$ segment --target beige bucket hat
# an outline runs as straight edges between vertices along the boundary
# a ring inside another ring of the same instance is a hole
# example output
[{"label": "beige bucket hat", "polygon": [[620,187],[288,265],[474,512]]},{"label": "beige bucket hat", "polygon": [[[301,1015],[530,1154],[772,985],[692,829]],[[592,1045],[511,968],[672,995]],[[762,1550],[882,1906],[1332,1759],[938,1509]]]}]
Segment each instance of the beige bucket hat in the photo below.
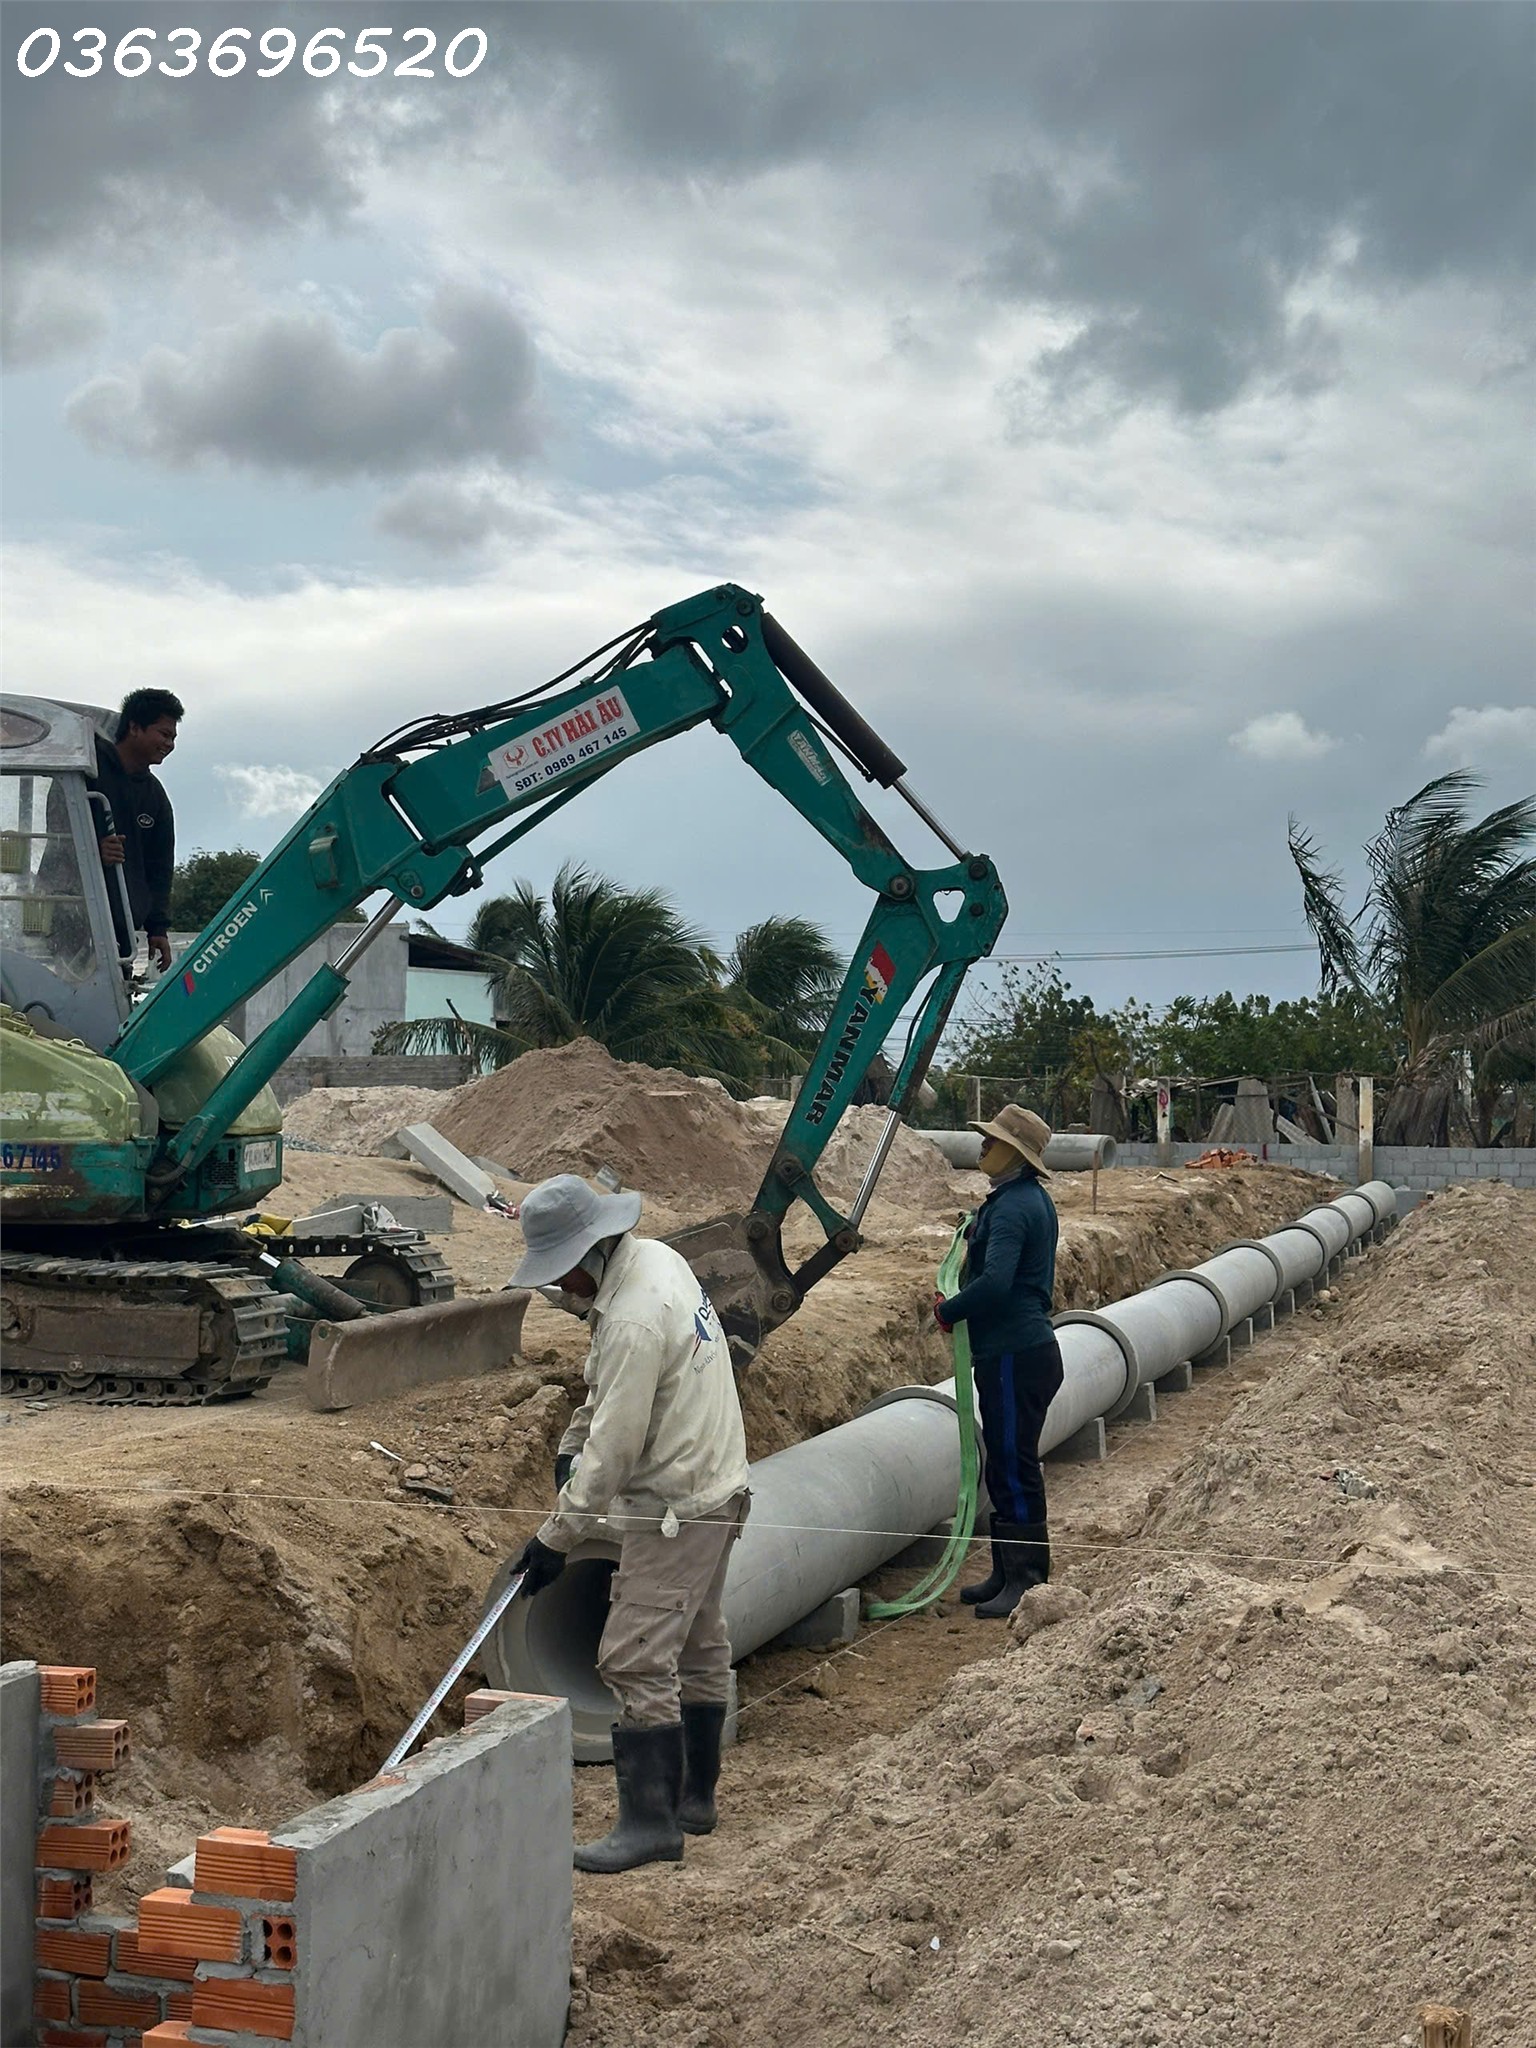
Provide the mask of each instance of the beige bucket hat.
[{"label": "beige bucket hat", "polygon": [[991,1122],[970,1122],[969,1128],[1012,1148],[1043,1178],[1049,1178],[1050,1174],[1044,1163],[1044,1150],[1052,1136],[1051,1129],[1039,1115],[1018,1105],[1010,1103],[1004,1105]]}]

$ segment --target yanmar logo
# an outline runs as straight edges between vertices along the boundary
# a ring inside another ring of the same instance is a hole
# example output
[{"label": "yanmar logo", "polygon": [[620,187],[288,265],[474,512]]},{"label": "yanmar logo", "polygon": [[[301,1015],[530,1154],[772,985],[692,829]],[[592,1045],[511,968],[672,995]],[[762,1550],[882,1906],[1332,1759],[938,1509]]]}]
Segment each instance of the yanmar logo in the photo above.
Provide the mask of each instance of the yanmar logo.
[{"label": "yanmar logo", "polygon": [[874,1007],[884,1002],[895,976],[895,965],[883,945],[877,945],[865,969],[860,995],[839,1038],[826,1073],[806,1113],[808,1123],[818,1125],[824,1120],[832,1098],[844,1076]]},{"label": "yanmar logo", "polygon": [[242,929],[257,915],[264,904],[271,900],[273,892],[263,886],[255,897],[249,898],[234,911],[219,930],[190,961],[182,974],[183,988],[190,994],[195,987],[197,979],[219,960]]}]

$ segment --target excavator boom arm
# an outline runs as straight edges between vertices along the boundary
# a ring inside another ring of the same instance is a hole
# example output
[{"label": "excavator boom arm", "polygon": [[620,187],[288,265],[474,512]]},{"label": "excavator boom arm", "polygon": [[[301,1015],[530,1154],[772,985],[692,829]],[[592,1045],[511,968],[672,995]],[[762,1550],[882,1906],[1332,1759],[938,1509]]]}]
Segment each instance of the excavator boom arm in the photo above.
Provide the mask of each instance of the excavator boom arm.
[{"label": "excavator boom arm", "polygon": [[[749,592],[725,584],[656,615],[608,662],[562,689],[407,728],[339,774],[124,1025],[111,1056],[145,1086],[354,907],[382,890],[390,899],[335,966],[323,965],[280,1017],[252,1042],[192,1119],[169,1139],[152,1175],[165,1187],[193,1167],[311,1029],[345,997],[347,966],[401,906],[423,910],[479,884],[484,863],[630,755],[709,720],[841,855],[877,900],[749,1217],[727,1220],[732,1255],[715,1259],[715,1292],[735,1336],[750,1345],[797,1306],[806,1286],[857,1245],[858,1213],[843,1218],[817,1190],[813,1169],[899,1016],[931,975],[895,1076],[891,1115],[899,1117],[916,1094],[968,965],[992,950],[1008,908],[993,863],[942,838],[956,858],[935,870],[911,867],[859,800],[832,751],[839,747],[869,779],[895,786],[933,824],[904,786],[904,766]],[[783,1216],[797,1198],[813,1209],[827,1231],[827,1247],[794,1276],[785,1271],[778,1237]]]}]

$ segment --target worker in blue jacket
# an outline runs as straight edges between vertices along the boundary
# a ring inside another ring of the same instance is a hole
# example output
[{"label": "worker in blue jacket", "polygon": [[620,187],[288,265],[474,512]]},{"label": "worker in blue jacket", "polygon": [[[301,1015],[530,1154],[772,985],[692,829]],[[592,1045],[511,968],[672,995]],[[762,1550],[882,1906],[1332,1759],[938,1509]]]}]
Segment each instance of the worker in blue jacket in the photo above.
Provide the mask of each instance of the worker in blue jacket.
[{"label": "worker in blue jacket", "polygon": [[1046,1413],[1063,1380],[1062,1362],[1051,1319],[1058,1218],[1044,1182],[1049,1178],[1042,1155],[1052,1133],[1042,1117],[1010,1103],[992,1121],[971,1124],[984,1138],[980,1166],[994,1184],[971,1225],[962,1287],[947,1300],[935,1295],[934,1316],[946,1332],[962,1321],[968,1325],[985,1448],[985,1482],[992,1506],[992,1575],[961,1592],[980,1618],[1006,1618],[1029,1587],[1047,1581],[1050,1564],[1046,1497],[1038,1444]]}]

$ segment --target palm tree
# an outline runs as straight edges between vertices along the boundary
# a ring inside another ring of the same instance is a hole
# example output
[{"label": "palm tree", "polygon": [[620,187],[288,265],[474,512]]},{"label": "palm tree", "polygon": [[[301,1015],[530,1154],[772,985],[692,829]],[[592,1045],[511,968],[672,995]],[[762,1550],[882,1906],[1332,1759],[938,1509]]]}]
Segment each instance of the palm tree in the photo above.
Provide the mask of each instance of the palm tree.
[{"label": "palm tree", "polygon": [[1288,843],[1302,880],[1305,913],[1319,944],[1322,993],[1350,988],[1376,1012],[1399,1050],[1396,1085],[1382,1117],[1381,1136],[1387,1142],[1445,1142],[1450,1104],[1463,1077],[1484,1097],[1492,1078],[1521,1070],[1536,1036],[1536,859],[1523,851],[1536,840],[1536,797],[1521,799],[1473,821],[1468,801],[1481,779],[1461,770],[1436,778],[1387,816],[1383,829],[1365,848],[1371,878],[1365,901],[1352,918],[1344,913],[1341,876],[1322,866],[1315,842],[1291,819]]},{"label": "palm tree", "polygon": [[800,919],[770,919],[742,934],[728,962],[722,962],[660,890],[630,890],[569,863],[558,873],[547,901],[527,882],[481,906],[468,938],[488,972],[498,1024],[485,1027],[454,1015],[389,1026],[375,1041],[384,1052],[466,1052],[484,1066],[502,1066],[525,1051],[591,1036],[620,1059],[711,1075],[741,1093],[750,1090],[770,1059],[795,1061],[820,1028],[841,979],[841,965],[816,927]]},{"label": "palm tree", "polygon": [[805,918],[774,915],[742,931],[723,970],[725,999],[755,1024],[764,1040],[765,1053],[802,1067],[825,1026],[842,981],[846,964],[817,926]]}]

